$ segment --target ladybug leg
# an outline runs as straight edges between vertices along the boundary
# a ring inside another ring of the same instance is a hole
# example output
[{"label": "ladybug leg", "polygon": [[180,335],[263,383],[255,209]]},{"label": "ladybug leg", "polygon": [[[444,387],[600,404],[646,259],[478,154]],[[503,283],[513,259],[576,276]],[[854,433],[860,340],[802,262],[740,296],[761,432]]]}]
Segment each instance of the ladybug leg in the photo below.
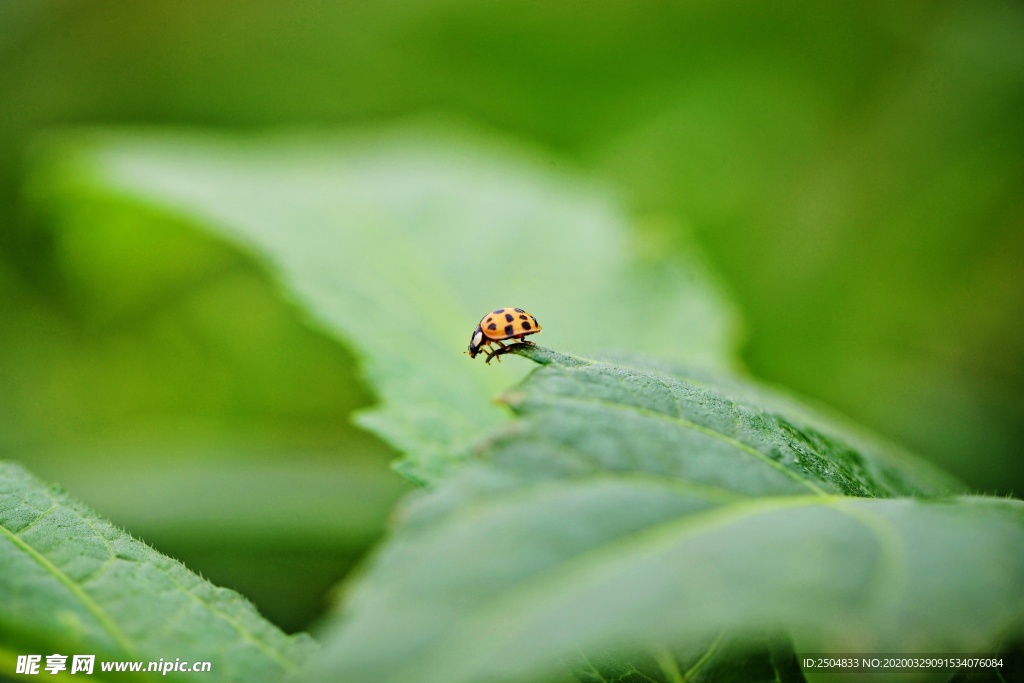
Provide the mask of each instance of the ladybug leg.
[{"label": "ladybug leg", "polygon": [[[486,361],[484,359],[485,364],[490,365],[490,361],[494,360],[497,356],[499,362],[503,361],[499,355],[505,347],[505,345],[496,339],[488,339],[486,344],[483,345],[487,347],[483,352],[487,355]],[[497,344],[503,348],[490,349],[490,345]]]},{"label": "ladybug leg", "polygon": [[[501,363],[501,356],[510,351],[513,346],[507,346],[500,341],[496,340],[488,340],[487,345],[492,344],[496,344],[499,348],[492,351],[490,350],[484,352],[488,354],[485,363],[489,364],[491,360],[496,359]],[[535,345],[534,342],[525,339],[525,336],[519,336],[515,337],[510,337],[509,341],[516,344]]]},{"label": "ladybug leg", "polygon": [[491,352],[485,362],[489,364],[492,359],[497,358],[498,362],[502,362],[501,361],[500,355],[504,352],[507,347],[499,340],[491,340],[488,342],[496,344],[501,347]]}]

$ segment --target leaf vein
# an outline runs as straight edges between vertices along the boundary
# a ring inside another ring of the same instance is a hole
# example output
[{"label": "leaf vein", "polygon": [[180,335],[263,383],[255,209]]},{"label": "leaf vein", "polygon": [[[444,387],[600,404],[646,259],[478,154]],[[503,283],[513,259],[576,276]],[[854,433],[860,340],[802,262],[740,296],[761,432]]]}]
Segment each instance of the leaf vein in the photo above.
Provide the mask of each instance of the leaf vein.
[{"label": "leaf vein", "polygon": [[31,522],[17,532],[18,537],[22,536],[45,518],[51,512],[58,508],[58,506],[55,502],[51,507],[41,513]]}]

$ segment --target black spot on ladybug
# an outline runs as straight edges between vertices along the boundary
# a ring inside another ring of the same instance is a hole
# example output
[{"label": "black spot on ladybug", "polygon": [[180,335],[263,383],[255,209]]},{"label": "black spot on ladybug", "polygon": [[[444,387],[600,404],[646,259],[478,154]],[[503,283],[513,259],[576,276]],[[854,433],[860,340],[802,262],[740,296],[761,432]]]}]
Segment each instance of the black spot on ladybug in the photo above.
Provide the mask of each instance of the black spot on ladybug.
[{"label": "black spot on ladybug", "polygon": [[520,315],[518,316],[520,320],[528,320],[528,316],[524,315]]},{"label": "black spot on ladybug", "polygon": [[516,308],[514,310],[519,313],[525,313],[524,309]]},{"label": "black spot on ladybug", "polygon": [[488,316],[486,320],[487,323],[493,322],[493,318],[492,316]]},{"label": "black spot on ladybug", "polygon": [[504,309],[498,309],[493,311],[494,314],[500,314],[504,312]]},{"label": "black spot on ladybug", "polygon": [[526,330],[530,330],[531,328],[531,326],[529,322],[523,322],[522,325],[523,329]]},{"label": "black spot on ladybug", "polygon": [[505,316],[506,321],[508,322],[512,322],[514,319],[514,317],[510,314],[506,313]]},{"label": "black spot on ladybug", "polygon": [[490,323],[492,324],[488,325],[487,329],[493,331],[497,329],[495,324],[494,323]]},{"label": "black spot on ladybug", "polygon": [[511,336],[513,333],[513,327],[512,325],[509,325],[505,326],[504,331],[506,335]]}]

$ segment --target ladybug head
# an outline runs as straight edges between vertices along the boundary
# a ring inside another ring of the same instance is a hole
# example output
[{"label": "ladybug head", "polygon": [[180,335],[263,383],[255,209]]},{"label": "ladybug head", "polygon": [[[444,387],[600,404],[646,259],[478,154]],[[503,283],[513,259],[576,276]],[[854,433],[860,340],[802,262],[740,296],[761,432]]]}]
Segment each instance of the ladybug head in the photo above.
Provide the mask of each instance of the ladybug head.
[{"label": "ladybug head", "polygon": [[468,348],[468,353],[471,359],[475,357],[480,351],[480,347],[483,342],[484,335],[480,326],[477,326],[472,335],[470,344]]}]

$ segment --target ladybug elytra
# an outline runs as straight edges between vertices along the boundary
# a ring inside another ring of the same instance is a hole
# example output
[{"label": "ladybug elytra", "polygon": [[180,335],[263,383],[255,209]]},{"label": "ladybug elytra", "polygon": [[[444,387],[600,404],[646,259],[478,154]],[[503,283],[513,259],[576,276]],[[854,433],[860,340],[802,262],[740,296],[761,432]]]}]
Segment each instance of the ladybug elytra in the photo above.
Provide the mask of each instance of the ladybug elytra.
[{"label": "ladybug elytra", "polygon": [[498,352],[488,350],[491,344],[496,344],[502,349],[506,348],[502,341],[507,340],[523,341],[526,336],[538,333],[542,329],[533,316],[520,308],[502,308],[490,312],[483,317],[473,332],[468,350],[469,357],[474,358],[483,349],[487,356],[487,364]]}]

